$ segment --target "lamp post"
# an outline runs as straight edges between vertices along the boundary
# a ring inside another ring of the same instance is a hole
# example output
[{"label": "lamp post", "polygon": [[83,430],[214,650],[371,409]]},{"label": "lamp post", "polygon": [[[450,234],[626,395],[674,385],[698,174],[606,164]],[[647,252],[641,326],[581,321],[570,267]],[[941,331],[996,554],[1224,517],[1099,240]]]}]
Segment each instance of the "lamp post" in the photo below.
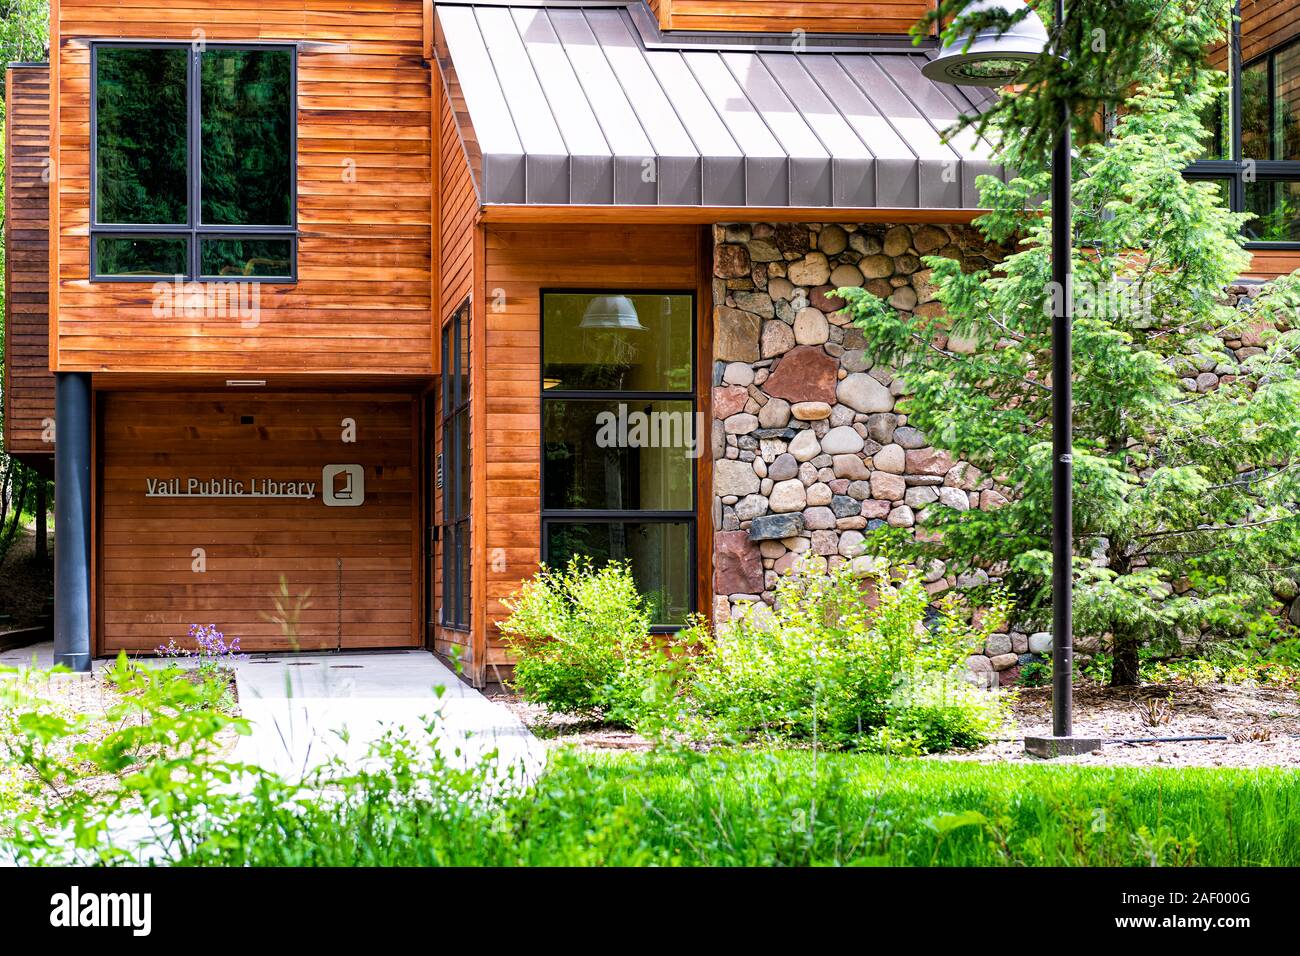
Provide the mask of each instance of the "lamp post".
[{"label": "lamp post", "polygon": [[[1073,640],[1072,635],[1072,312],[1071,117],[1068,103],[1062,99],[1059,116],[1060,130],[1053,149],[1051,172],[1053,317],[1052,330],[1052,393],[1053,449],[1052,454],[1053,736],[1025,738],[1026,751],[1039,756],[1050,757],[1091,752],[1102,745],[1099,739],[1074,737],[1072,719]],[[1005,31],[994,28],[965,33],[943,46],[937,57],[923,67],[922,73],[932,80],[962,85],[1000,87],[1013,83],[1028,63],[1049,49],[1049,37],[1042,22],[1033,12]],[[1023,0],[977,0],[966,8],[966,14],[999,10],[1014,13],[1023,9]],[[1055,0],[1055,21],[1059,29],[1065,18],[1065,0]]]}]

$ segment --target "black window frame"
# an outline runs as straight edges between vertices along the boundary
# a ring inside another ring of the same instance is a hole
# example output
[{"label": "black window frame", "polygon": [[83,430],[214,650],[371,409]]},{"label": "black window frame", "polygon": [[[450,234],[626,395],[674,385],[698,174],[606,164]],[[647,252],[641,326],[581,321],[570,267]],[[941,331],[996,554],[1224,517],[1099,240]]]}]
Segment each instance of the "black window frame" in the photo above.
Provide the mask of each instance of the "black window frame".
[{"label": "black window frame", "polygon": [[[538,306],[539,350],[539,442],[540,538],[542,564],[549,564],[549,527],[555,524],[591,523],[622,524],[687,524],[689,531],[689,615],[698,613],[699,541],[699,457],[691,458],[691,499],[693,506],[690,510],[582,509],[546,509],[546,462],[545,415],[547,401],[573,400],[690,402],[692,428],[699,414],[698,352],[699,297],[696,290],[676,288],[575,287],[544,287],[539,290]],[[690,377],[690,392],[569,389],[549,389],[545,387],[545,304],[547,295],[624,296],[669,296],[689,298],[691,306]],[[650,631],[654,634],[674,634],[687,625],[683,623],[674,625],[652,624]],[[698,434],[693,437],[697,445],[706,438]]]},{"label": "black window frame", "polygon": [[[446,629],[469,632],[472,628],[472,580],[473,566],[470,540],[473,505],[469,489],[461,486],[462,476],[469,471],[460,457],[465,447],[459,438],[472,427],[470,372],[472,367],[471,300],[467,298],[441,328],[442,376],[438,419],[441,451],[442,505],[439,515],[438,538],[441,545],[441,597],[438,618],[440,626]],[[449,502],[464,503],[464,512],[448,508]]]},{"label": "black window frame", "polygon": [[[97,238],[183,238],[188,242],[187,271],[180,278],[187,282],[211,283],[252,282],[291,285],[298,282],[298,101],[299,97],[298,74],[299,44],[291,42],[234,41],[215,42],[96,40],[90,44],[90,280],[95,282],[152,283],[178,276],[101,274],[98,267]],[[100,49],[188,50],[186,93],[187,159],[187,222],[183,224],[130,224],[104,223],[99,221],[98,156],[98,61]],[[203,54],[208,51],[284,51],[290,53],[289,104],[289,223],[283,226],[203,224],[202,219],[202,122],[201,67]],[[203,240],[278,239],[289,240],[289,271],[283,276],[204,276],[200,265]]]},{"label": "black window frame", "polygon": [[[1228,186],[1229,208],[1234,212],[1246,212],[1246,178],[1249,173],[1253,182],[1300,181],[1300,161],[1247,159],[1243,157],[1242,130],[1242,76],[1246,69],[1271,58],[1283,50],[1300,42],[1297,38],[1272,48],[1247,63],[1242,63],[1240,0],[1234,4],[1228,45],[1229,105],[1228,151],[1231,159],[1196,160],[1183,172],[1187,179],[1227,182]],[[1248,238],[1243,245],[1247,250],[1300,251],[1300,240],[1267,240]],[[1273,117],[1274,76],[1271,68],[1266,71],[1268,87],[1270,125]],[[1221,135],[1214,130],[1216,140]]]}]

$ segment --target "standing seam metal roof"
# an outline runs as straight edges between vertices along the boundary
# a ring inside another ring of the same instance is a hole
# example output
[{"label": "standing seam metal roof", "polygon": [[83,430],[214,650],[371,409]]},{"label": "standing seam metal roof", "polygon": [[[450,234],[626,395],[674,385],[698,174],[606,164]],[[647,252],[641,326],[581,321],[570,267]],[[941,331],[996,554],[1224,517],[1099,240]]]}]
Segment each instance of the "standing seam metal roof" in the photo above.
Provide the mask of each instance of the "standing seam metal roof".
[{"label": "standing seam metal roof", "polygon": [[494,3],[437,4],[447,67],[463,98],[476,154],[472,163],[481,201],[487,204],[937,208],[976,209],[975,176],[1005,174],[990,158],[991,147],[968,130],[945,141],[943,134],[961,114],[978,111],[988,95],[929,82],[919,71],[933,51],[864,51],[846,39],[842,47],[822,42],[797,51],[794,46],[673,43],[670,35],[647,45],[644,26],[627,5],[513,6]]}]

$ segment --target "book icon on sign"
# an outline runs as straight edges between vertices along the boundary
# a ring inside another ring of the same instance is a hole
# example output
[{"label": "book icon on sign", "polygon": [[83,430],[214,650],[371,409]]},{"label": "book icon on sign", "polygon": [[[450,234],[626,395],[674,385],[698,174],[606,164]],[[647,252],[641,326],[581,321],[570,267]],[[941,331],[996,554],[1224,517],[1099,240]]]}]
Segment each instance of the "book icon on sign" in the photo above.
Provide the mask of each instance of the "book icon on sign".
[{"label": "book icon on sign", "polygon": [[322,498],[325,505],[333,507],[358,507],[364,502],[365,494],[364,467],[353,464],[331,464],[324,467],[322,475]]}]

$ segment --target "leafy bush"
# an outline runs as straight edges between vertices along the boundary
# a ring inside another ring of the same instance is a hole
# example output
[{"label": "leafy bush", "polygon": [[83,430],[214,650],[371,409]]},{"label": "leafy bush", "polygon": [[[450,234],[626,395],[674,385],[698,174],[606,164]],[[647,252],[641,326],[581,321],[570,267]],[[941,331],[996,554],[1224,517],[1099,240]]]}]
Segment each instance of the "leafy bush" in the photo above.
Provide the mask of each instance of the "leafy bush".
[{"label": "leafy bush", "polygon": [[981,745],[1005,719],[1005,700],[970,686],[958,676],[965,657],[998,626],[1005,610],[1000,602],[976,624],[968,623],[956,602],[946,602],[929,628],[925,625],[931,598],[915,574],[892,575],[865,558],[827,572],[804,562],[778,584],[775,611],[763,610],[710,632],[699,626],[689,638],[699,641],[700,653],[694,658],[690,691],[702,725],[720,733],[820,740],[834,746],[927,752]]},{"label": "leafy bush", "polygon": [[196,681],[192,673],[173,668],[139,668],[122,655],[105,674],[109,686],[103,713],[93,714],[60,705],[46,690],[53,675],[67,669],[17,671],[0,667],[0,763],[16,770],[16,782],[0,794],[0,830],[18,859],[27,862],[128,862],[139,858],[113,834],[128,818],[145,819],[151,844],[163,853],[188,852],[223,791],[238,799],[229,786],[241,769],[220,759],[229,732],[248,734],[247,722],[222,713],[219,705],[227,687],[223,680]]},{"label": "leafy bush", "polygon": [[586,558],[574,557],[563,571],[545,567],[523,585],[514,598],[504,602],[512,615],[499,625],[516,662],[513,685],[526,700],[542,704],[550,711],[599,718],[614,725],[637,726],[661,706],[664,697],[671,697],[676,668],[669,654],[650,637],[650,615],[626,562],[613,562],[597,568]]}]

